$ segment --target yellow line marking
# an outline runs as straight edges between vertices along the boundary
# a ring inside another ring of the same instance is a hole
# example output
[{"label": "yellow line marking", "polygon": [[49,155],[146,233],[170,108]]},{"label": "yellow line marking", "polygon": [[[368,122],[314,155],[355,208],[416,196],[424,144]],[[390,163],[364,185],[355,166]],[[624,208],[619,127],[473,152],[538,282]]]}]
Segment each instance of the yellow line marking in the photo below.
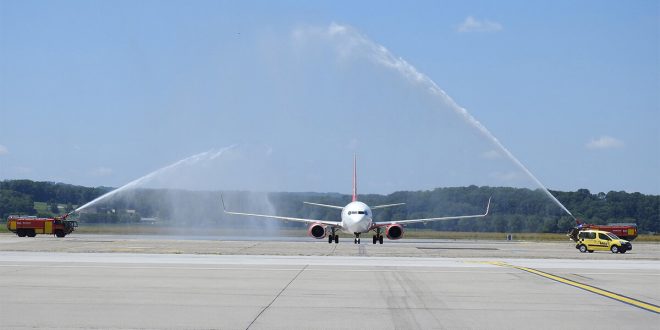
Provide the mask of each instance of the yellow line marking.
[{"label": "yellow line marking", "polygon": [[632,298],[621,295],[605,290],[585,284],[574,281],[561,277],[530,268],[512,265],[502,262],[487,262],[490,264],[506,267],[510,267],[531,273],[562,283],[588,291],[593,293],[619,301],[645,310],[660,314],[660,307],[650,303],[645,302]]}]

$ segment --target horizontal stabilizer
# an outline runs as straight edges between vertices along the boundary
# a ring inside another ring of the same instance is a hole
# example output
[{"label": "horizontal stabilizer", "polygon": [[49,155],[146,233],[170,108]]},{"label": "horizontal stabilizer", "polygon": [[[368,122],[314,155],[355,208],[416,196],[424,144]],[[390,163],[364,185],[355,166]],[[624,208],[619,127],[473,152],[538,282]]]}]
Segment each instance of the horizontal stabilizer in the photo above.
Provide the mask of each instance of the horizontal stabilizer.
[{"label": "horizontal stabilizer", "polygon": [[398,206],[405,205],[405,203],[394,203],[396,204],[391,204],[381,205],[370,207],[372,210],[385,208]]},{"label": "horizontal stabilizer", "polygon": [[340,209],[340,210],[344,208],[340,206],[339,206],[323,204],[307,202],[302,202],[305,204],[316,206],[325,207],[327,208]]}]

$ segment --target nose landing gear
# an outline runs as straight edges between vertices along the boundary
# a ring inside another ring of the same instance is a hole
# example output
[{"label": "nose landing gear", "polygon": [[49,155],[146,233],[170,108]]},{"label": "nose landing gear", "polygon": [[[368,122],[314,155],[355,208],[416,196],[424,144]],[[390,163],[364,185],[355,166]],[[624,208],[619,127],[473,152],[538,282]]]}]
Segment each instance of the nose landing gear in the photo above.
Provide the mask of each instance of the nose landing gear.
[{"label": "nose landing gear", "polygon": [[360,244],[360,233],[354,233],[355,237],[354,240],[354,244]]}]

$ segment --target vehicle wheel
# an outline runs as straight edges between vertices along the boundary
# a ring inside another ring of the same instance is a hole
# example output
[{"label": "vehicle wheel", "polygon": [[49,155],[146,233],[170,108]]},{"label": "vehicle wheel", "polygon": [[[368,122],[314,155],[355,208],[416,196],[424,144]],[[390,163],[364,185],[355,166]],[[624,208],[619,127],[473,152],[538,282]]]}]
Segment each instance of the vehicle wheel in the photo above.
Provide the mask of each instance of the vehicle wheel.
[{"label": "vehicle wheel", "polygon": [[36,236],[36,232],[34,230],[30,230],[27,232],[27,236],[30,237],[34,237]]},{"label": "vehicle wheel", "polygon": [[61,238],[65,237],[66,234],[61,230],[59,230],[55,232],[55,235],[59,238]]},{"label": "vehicle wheel", "polygon": [[24,230],[20,229],[18,230],[17,231],[17,236],[20,237],[24,237],[26,236],[26,232]]},{"label": "vehicle wheel", "polygon": [[581,253],[583,253],[587,252],[587,248],[586,245],[580,245],[579,248],[578,248]]},{"label": "vehicle wheel", "polygon": [[377,236],[375,234],[373,237],[373,244],[376,244],[377,240]]},{"label": "vehicle wheel", "polygon": [[626,253],[628,251],[625,249],[621,249],[619,252],[622,254]]},{"label": "vehicle wheel", "polygon": [[618,246],[614,245],[613,245],[610,250],[611,250],[612,253],[618,253],[619,251],[619,250]]},{"label": "vehicle wheel", "polygon": [[588,250],[589,253],[593,253],[595,251],[593,250]]},{"label": "vehicle wheel", "polygon": [[339,239],[338,235],[334,235],[334,239],[336,245],[337,243],[338,245]]}]

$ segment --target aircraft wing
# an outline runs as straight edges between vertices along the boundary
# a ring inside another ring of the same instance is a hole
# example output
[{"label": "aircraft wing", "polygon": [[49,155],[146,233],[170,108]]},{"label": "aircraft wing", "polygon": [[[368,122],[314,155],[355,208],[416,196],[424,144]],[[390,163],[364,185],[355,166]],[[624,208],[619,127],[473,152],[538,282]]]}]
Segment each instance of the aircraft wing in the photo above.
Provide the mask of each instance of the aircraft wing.
[{"label": "aircraft wing", "polygon": [[242,216],[248,216],[266,218],[297,222],[308,223],[319,223],[335,227],[338,227],[340,224],[340,222],[334,221],[321,220],[301,218],[289,217],[271,215],[257,214],[237,212],[227,211],[225,207],[224,201],[221,197],[223,207],[223,211],[227,214],[237,215]]},{"label": "aircraft wing", "polygon": [[380,227],[387,226],[395,224],[405,225],[415,223],[419,223],[437,221],[449,220],[462,219],[477,218],[484,217],[488,215],[490,206],[491,198],[489,198],[486,210],[484,214],[474,215],[457,216],[439,217],[433,218],[411,219],[400,220],[381,222],[374,222],[373,227]]}]

